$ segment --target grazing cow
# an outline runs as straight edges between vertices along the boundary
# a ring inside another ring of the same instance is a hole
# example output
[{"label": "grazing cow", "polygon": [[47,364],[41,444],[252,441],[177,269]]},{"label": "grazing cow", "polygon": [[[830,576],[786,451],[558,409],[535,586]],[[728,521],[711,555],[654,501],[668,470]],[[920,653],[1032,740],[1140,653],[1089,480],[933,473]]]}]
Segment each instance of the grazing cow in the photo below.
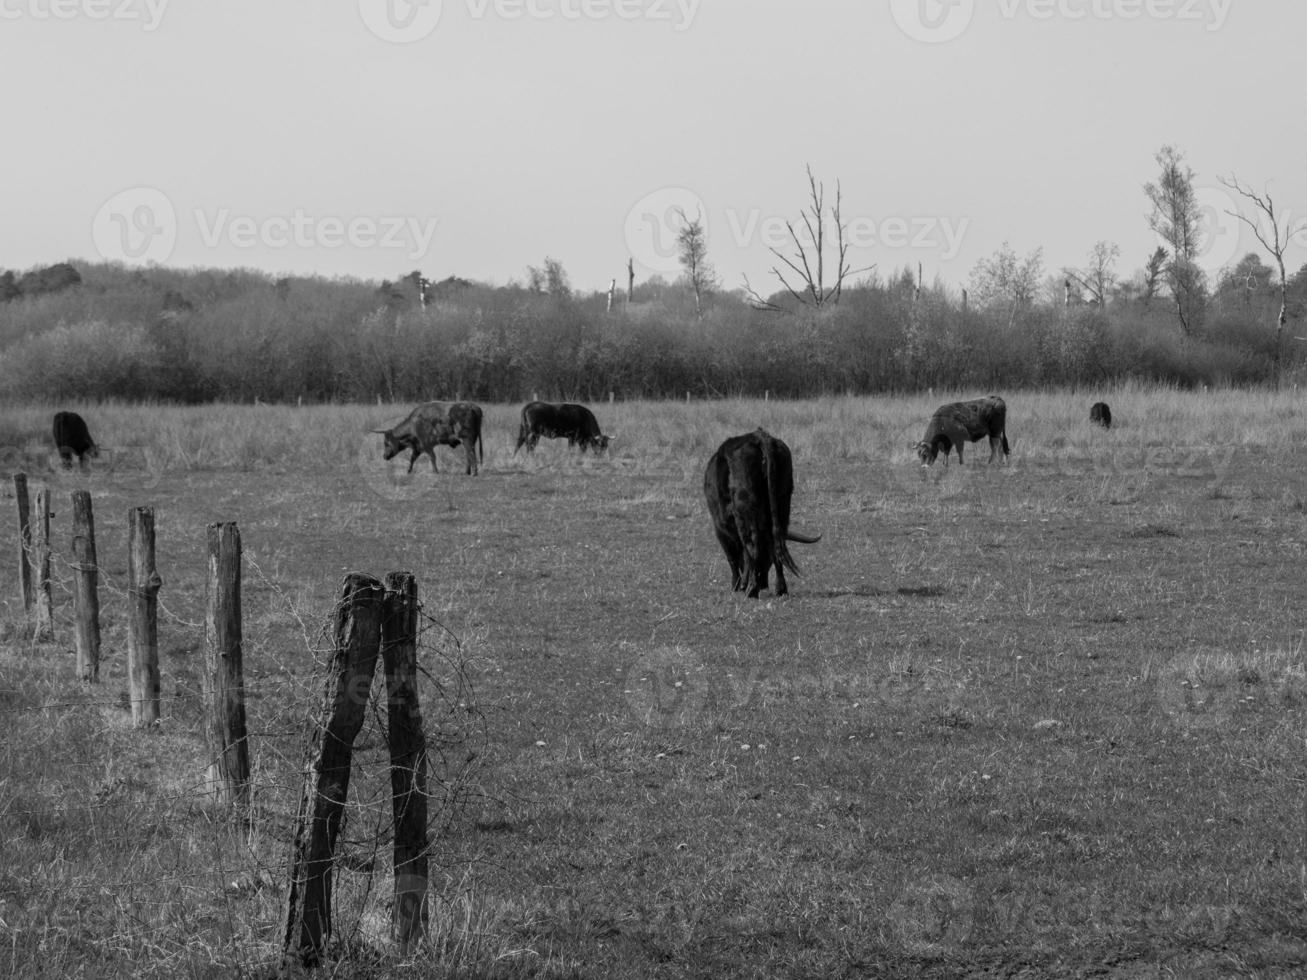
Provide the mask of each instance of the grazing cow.
[{"label": "grazing cow", "polygon": [[1098,402],[1091,406],[1090,417],[1091,423],[1099,425],[1105,429],[1110,429],[1112,423],[1112,419],[1110,407],[1105,402]]},{"label": "grazing cow", "polygon": [[785,443],[760,428],[756,432],[727,439],[709,459],[704,476],[704,492],[716,535],[730,565],[733,591],[745,591],[748,598],[756,598],[761,590],[768,587],[769,566],[774,566],[776,574],[775,596],[787,594],[784,567],[798,574],[798,568],[789,553],[786,542],[816,543],[821,535],[807,536],[790,531],[789,524],[793,479],[791,452]]},{"label": "grazing cow", "polygon": [[540,437],[555,438],[567,438],[569,447],[579,444],[582,452],[592,447],[598,452],[606,450],[612,437],[601,433],[596,418],[589,409],[581,405],[568,403],[555,404],[533,401],[522,408],[521,424],[515,454],[525,444],[529,453],[534,450]]},{"label": "grazing cow", "polygon": [[1000,449],[1005,458],[1010,454],[1005,429],[1006,405],[998,395],[984,398],[947,404],[937,409],[930,422],[924,439],[914,447],[924,467],[933,464],[939,452],[943,450],[946,466],[950,449],[956,449],[959,465],[963,464],[963,448],[966,442],[988,437],[991,450],[990,460],[992,464]]},{"label": "grazing cow", "polygon": [[434,446],[441,444],[455,448],[462,444],[466,453],[466,474],[475,476],[478,471],[478,451],[483,462],[483,447],[481,433],[483,413],[479,405],[463,402],[429,402],[418,406],[401,422],[392,428],[373,430],[382,434],[385,441],[383,457],[387,461],[406,449],[412,450],[407,472],[411,473],[419,456],[424,453],[431,458],[433,472],[437,472]]},{"label": "grazing cow", "polygon": [[77,457],[80,466],[85,467],[85,456],[98,457],[99,451],[82,417],[75,412],[61,411],[53,416],[53,440],[64,467],[71,467],[73,455]]}]

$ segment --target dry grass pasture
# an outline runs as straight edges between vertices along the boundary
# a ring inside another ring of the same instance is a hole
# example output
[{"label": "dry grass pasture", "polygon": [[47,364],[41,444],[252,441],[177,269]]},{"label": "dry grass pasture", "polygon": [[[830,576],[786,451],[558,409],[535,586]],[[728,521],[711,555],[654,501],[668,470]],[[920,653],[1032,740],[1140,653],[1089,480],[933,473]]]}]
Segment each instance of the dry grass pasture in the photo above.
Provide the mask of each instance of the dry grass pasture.
[{"label": "dry grass pasture", "polygon": [[[1008,394],[1009,464],[987,467],[982,443],[968,446],[967,465],[921,471],[910,451],[937,403],[987,392],[789,402],[623,403],[593,407],[617,440],[608,457],[582,456],[547,440],[533,456],[513,455],[518,406],[487,405],[482,475],[463,476],[458,451],[438,449],[441,472],[383,465],[374,428],[399,420],[410,406],[12,406],[0,413],[4,516],[0,529],[0,973],[16,977],[262,977],[275,973],[284,924],[285,876],[306,725],[319,704],[322,631],[344,571],[413,570],[431,623],[423,652],[438,781],[429,945],[402,963],[388,951],[385,781],[374,724],[368,728],[342,853],[332,976],[493,977],[1207,977],[1307,975],[1307,657],[1302,609],[1307,558],[1307,411],[1298,392],[1121,390]],[[786,599],[734,595],[702,501],[702,465],[719,442],[761,424],[787,442],[796,457],[795,527],[824,538],[793,550],[802,570]],[[205,801],[199,702],[207,522],[238,520],[245,545],[245,657],[256,798],[244,820]],[[159,731],[133,732],[125,706],[126,513],[140,503],[157,507],[164,707]],[[54,490],[56,640],[28,642],[13,569],[17,546],[10,474],[19,468]],[[92,489],[104,578],[102,684],[84,691],[73,678],[67,491]],[[86,473],[53,469],[47,429],[54,407],[81,409],[106,454]],[[1106,432],[1088,424],[1091,403],[1109,401],[1116,425]]]}]

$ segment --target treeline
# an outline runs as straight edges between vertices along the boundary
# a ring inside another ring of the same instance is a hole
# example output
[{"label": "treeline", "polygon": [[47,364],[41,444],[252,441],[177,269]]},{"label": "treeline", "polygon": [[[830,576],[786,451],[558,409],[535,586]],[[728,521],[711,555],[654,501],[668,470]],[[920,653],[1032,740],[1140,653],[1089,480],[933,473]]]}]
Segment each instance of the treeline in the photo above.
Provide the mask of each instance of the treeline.
[{"label": "treeline", "polygon": [[[909,272],[844,288],[840,304],[813,311],[777,295],[786,312],[760,311],[737,293],[716,292],[696,316],[693,294],[682,285],[656,279],[636,286],[632,297],[573,293],[563,275],[530,277],[525,285],[489,286],[452,278],[432,284],[415,274],[384,284],[351,279],[277,278],[253,271],[131,269],[109,264],[61,263],[57,275],[38,270],[6,280],[41,287],[16,291],[0,304],[0,396],[11,400],[320,401],[418,400],[449,397],[506,402],[538,396],[553,399],[704,397],[771,394],[784,397],[907,391],[930,387],[997,390],[1052,384],[1089,386],[1129,380],[1158,381],[1182,386],[1265,383],[1273,379],[1278,291],[1254,276],[1225,276],[1209,300],[1201,328],[1183,336],[1164,299],[1120,291],[1102,304],[1069,305],[1046,283],[1043,298],[966,304],[959,290],[917,284]],[[1282,374],[1302,372],[1306,345],[1287,339]],[[1295,295],[1307,293],[1302,274],[1295,278]]]}]

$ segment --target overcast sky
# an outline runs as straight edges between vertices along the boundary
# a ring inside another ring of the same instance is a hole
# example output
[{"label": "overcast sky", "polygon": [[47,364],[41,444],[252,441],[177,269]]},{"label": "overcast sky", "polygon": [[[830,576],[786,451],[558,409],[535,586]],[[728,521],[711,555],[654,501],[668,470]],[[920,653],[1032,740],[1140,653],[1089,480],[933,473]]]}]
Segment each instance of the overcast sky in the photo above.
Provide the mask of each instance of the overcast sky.
[{"label": "overcast sky", "polygon": [[1231,173],[1271,194],[1296,233],[1289,255],[1291,269],[1307,262],[1307,131],[1301,115],[1307,4],[1293,0],[595,0],[355,0],[333,4],[266,0],[0,0],[0,72],[5,92],[0,267],[22,269],[71,257],[391,279],[412,270],[505,283],[551,256],[562,262],[577,289],[602,289],[635,258],[637,278],[677,272],[672,236],[678,207],[706,220],[710,258],[729,289],[746,276],[765,293],[776,287],[769,250],[808,203],[805,165],[825,182],[828,206],[840,181],[854,267],[875,265],[883,275],[922,263],[927,278],[962,286],[976,263],[1008,241],[1021,256],[1042,246],[1047,271],[1081,263],[1099,239],[1120,244],[1125,274],[1140,268],[1154,246],[1142,184],[1156,177],[1155,153],[1168,142],[1183,150],[1211,222],[1205,262],[1211,269],[1257,246],[1223,210],[1234,205],[1215,178]]}]

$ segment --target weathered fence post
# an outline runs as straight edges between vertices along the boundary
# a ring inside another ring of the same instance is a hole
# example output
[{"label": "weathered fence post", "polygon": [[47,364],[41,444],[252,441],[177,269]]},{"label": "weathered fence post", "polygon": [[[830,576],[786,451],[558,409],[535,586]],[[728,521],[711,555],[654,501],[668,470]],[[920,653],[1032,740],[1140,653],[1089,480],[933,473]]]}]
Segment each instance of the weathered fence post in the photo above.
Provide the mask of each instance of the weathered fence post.
[{"label": "weathered fence post", "polygon": [[128,679],[133,725],[146,728],[159,720],[160,677],[158,658],[157,615],[157,596],[162,583],[155,566],[154,510],[150,507],[136,507],[129,514],[129,596]]},{"label": "weathered fence post", "polygon": [[362,725],[379,649],[383,593],[382,584],[372,576],[356,572],[345,575],[335,617],[335,647],[327,675],[322,717],[315,730],[296,829],[292,862],[285,952],[296,954],[304,967],[319,965],[323,948],[331,933],[331,874],[334,849],[341,825],[350,777],[353,743]]},{"label": "weathered fence post", "polygon": [[20,589],[26,614],[30,618],[32,611],[34,599],[32,584],[30,506],[26,473],[15,473],[13,478],[18,514],[18,560]]},{"label": "weathered fence post", "polygon": [[203,680],[205,700],[205,723],[210,759],[208,779],[213,797],[220,804],[247,804],[249,796],[250,769],[244,700],[241,601],[241,542],[238,526],[231,522],[208,524],[208,589],[205,628],[205,670]]},{"label": "weathered fence post", "polygon": [[426,932],[428,879],[427,794],[427,756],[417,684],[418,597],[415,577],[409,572],[391,572],[386,575],[381,649],[387,684],[387,713],[394,830],[394,882],[393,933],[402,955],[408,955]]},{"label": "weathered fence post", "polygon": [[85,490],[72,491],[73,523],[72,549],[74,562],[75,635],[78,679],[86,683],[98,683],[101,639],[99,616],[98,571],[91,492]]},{"label": "weathered fence post", "polygon": [[35,567],[35,615],[33,636],[37,641],[53,639],[53,611],[51,581],[50,517],[51,513],[49,488],[43,488],[37,492],[35,522],[32,547],[32,555]]}]

